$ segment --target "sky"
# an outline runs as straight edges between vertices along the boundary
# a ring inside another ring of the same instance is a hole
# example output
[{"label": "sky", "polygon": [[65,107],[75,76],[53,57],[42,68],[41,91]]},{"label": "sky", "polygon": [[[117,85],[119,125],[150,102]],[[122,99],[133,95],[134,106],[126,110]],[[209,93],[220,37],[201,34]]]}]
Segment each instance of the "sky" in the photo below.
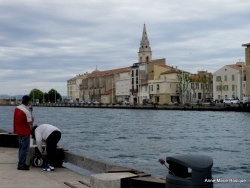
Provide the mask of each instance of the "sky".
[{"label": "sky", "polygon": [[152,52],[152,59],[166,58],[166,64],[193,73],[203,69],[212,73],[224,66],[230,64],[234,64],[239,61],[245,61],[245,49],[242,44],[250,43],[250,0],[244,0],[125,0],[71,0],[0,0],[0,94],[16,95],[21,94],[27,94],[35,88],[47,93],[50,89],[55,89],[63,96],[67,96],[67,81],[77,75],[93,71],[97,69],[101,71],[127,67],[138,62],[138,53],[144,24],[146,24],[147,33]]}]

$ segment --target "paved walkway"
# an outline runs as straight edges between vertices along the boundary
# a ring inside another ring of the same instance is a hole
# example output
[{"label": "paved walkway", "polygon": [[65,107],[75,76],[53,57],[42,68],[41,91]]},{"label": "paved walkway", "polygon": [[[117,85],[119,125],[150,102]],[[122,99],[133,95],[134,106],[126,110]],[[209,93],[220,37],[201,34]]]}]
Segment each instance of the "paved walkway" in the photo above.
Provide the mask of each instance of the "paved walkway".
[{"label": "paved walkway", "polygon": [[42,168],[30,167],[30,170],[28,171],[17,170],[17,163],[18,149],[14,148],[10,148],[0,147],[0,187],[3,188],[21,188],[19,187],[26,188],[65,188],[89,188],[90,181],[89,178],[72,171],[66,168],[57,168],[52,172],[44,172]]}]

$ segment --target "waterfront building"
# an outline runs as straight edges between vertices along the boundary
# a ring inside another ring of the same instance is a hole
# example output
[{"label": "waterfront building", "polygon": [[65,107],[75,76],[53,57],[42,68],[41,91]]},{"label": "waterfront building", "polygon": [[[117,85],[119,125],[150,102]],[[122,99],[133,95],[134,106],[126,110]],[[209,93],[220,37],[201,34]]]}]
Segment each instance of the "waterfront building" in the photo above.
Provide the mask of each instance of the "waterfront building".
[{"label": "waterfront building", "polygon": [[160,74],[166,70],[166,66],[165,59],[155,59],[157,60],[152,60],[148,62],[142,62],[134,63],[131,67],[131,81],[132,85],[131,90],[131,99],[132,97],[134,103],[142,104],[143,99],[150,99],[154,98],[152,93],[150,96],[150,89],[151,85],[149,84],[150,80],[154,80],[159,78]]},{"label": "waterfront building", "polygon": [[[156,100],[160,101],[158,102],[164,104],[174,103],[178,103],[181,101],[180,96],[181,95],[180,88],[180,80],[178,76],[179,73],[180,75],[181,70],[178,69],[173,67],[169,67],[168,70],[165,71],[161,73],[160,78],[161,82],[159,86],[160,88],[161,93],[163,93],[159,98],[155,97],[155,101]],[[156,84],[156,88],[157,90],[157,86]]]},{"label": "waterfront building", "polygon": [[124,85],[127,89],[129,86],[128,76],[130,72],[130,68],[128,67],[124,67],[126,68],[112,69],[113,70],[100,71],[96,70],[91,73],[87,74],[80,85],[80,96],[81,100],[88,102],[99,101],[97,102],[106,103],[113,103],[117,102],[116,95],[116,83],[119,82],[118,86],[119,92],[118,91],[120,98],[122,92],[124,98],[129,94],[127,92],[123,94],[123,90],[121,91],[120,85]]},{"label": "waterfront building", "polygon": [[250,97],[250,43],[246,43],[248,44],[244,44],[241,46],[246,47],[245,50],[245,64],[246,62],[245,67],[246,67],[245,69],[246,77],[245,82],[246,80],[245,87],[246,87],[245,91],[245,95],[246,97]]},{"label": "waterfront building", "polygon": [[[144,23],[143,31],[138,54],[138,63],[134,63],[131,67],[131,84],[132,82],[131,89],[131,97],[134,104],[141,104],[143,103],[143,99],[149,99],[153,102],[160,102],[159,90],[157,90],[158,85],[159,81],[160,74],[165,71],[169,68],[166,64],[166,62],[165,58],[152,60],[152,53],[146,29],[146,25]],[[155,90],[153,89],[156,88]]]},{"label": "waterfront building", "polygon": [[80,99],[80,95],[81,97],[79,87],[82,82],[82,80],[86,78],[86,74],[80,75],[80,74],[75,77],[68,80],[67,81],[67,94],[68,100],[72,101],[71,102],[75,101],[79,101]]},{"label": "waterfront building", "polygon": [[120,102],[122,101],[133,102],[131,101],[130,100],[130,96],[131,82],[130,78],[131,80],[130,69],[129,71],[123,72],[121,72],[119,78],[118,77],[115,83],[115,93],[116,101]]},{"label": "waterfront building", "polygon": [[221,68],[215,72],[213,74],[213,95],[215,100],[223,100],[227,98],[237,98],[242,100],[245,93],[246,84],[245,80],[246,76],[245,77],[244,71],[245,67],[244,62],[238,62],[235,64],[226,65]]},{"label": "waterfront building", "polygon": [[165,58],[159,59],[152,59],[152,53],[146,29],[145,23],[143,27],[142,37],[140,43],[138,55],[138,62],[129,67],[103,71],[96,70],[91,73],[87,73],[68,80],[68,98],[72,100],[89,102],[92,101],[98,101],[102,103],[114,103],[122,101],[127,101],[133,104],[142,104],[144,99],[148,99],[155,103],[162,104],[166,104],[176,102],[189,102],[200,99],[203,97],[210,97],[211,91],[205,93],[205,85],[203,89],[204,83],[198,83],[198,80],[192,80],[195,85],[190,84],[190,73],[167,65]]},{"label": "waterfront building", "polygon": [[205,71],[199,71],[195,74],[190,75],[190,84],[188,88],[188,101],[193,103],[194,102],[211,102],[213,98],[213,76],[211,72]]},{"label": "waterfront building", "polygon": [[180,100],[180,93],[178,93],[178,89],[179,87],[180,81],[177,75],[181,71],[177,69],[166,65],[155,65],[153,71],[154,69],[155,75],[154,73],[154,78],[148,81],[149,88],[150,100],[155,103],[162,104],[166,104],[174,102],[179,102]]}]

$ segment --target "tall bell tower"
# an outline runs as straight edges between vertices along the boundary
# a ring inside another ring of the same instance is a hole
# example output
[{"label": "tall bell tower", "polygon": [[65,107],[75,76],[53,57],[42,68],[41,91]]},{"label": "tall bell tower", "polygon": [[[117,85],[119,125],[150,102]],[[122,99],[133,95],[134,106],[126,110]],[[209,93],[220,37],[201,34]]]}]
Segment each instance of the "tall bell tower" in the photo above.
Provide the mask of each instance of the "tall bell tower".
[{"label": "tall bell tower", "polygon": [[139,50],[138,55],[138,62],[140,63],[144,62],[148,62],[152,60],[152,53],[149,42],[147,35],[146,27],[145,23],[143,29],[142,37]]}]

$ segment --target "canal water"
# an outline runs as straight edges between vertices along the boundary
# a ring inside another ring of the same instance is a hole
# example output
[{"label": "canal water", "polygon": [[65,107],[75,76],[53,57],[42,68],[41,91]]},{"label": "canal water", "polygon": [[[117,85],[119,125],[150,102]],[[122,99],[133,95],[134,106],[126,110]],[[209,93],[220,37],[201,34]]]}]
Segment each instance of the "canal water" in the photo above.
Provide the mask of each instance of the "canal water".
[{"label": "canal water", "polygon": [[[161,158],[166,159],[167,156],[171,156],[179,154],[204,154],[212,157],[214,163],[212,169],[212,174],[215,181],[214,187],[222,188],[231,187],[250,187],[250,113],[238,112],[185,111],[155,110],[120,109],[91,108],[34,107],[33,113],[35,117],[35,124],[50,123],[60,128],[62,132],[62,138],[59,145],[71,151],[94,157],[108,162],[115,163],[125,166],[139,169],[156,177],[165,178],[168,170],[157,161]],[[14,106],[0,106],[0,128],[8,131],[12,131],[13,112]]]}]

